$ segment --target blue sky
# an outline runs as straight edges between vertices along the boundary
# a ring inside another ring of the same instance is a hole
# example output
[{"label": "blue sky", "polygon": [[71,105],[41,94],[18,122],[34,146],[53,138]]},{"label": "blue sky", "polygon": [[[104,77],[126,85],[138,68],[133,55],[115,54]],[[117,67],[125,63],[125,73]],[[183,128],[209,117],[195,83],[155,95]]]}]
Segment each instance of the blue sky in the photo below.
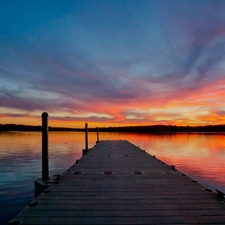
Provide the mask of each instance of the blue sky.
[{"label": "blue sky", "polygon": [[40,116],[43,111],[48,111],[53,126],[82,126],[83,122],[88,122],[93,126],[153,124],[171,124],[184,125],[217,124],[225,123],[225,108],[223,104],[225,97],[225,67],[224,63],[225,43],[225,2],[220,0],[202,1],[191,0],[125,1],[121,0],[109,1],[56,1],[24,1],[2,0],[0,10],[0,104],[0,113],[1,123],[11,123],[36,124],[40,123]]}]

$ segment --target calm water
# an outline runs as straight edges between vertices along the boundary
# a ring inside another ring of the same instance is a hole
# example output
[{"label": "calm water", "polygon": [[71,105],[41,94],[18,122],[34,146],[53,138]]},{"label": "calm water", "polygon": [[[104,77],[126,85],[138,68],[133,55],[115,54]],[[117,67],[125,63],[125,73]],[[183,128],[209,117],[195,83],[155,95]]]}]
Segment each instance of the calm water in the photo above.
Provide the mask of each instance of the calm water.
[{"label": "calm water", "polygon": [[[187,174],[213,190],[218,189],[225,192],[225,134],[184,134],[162,135],[132,134],[114,133],[100,133],[100,139],[103,140],[109,139],[110,140],[126,139],[153,155],[170,165],[175,165],[177,169]],[[41,176],[41,133],[36,132],[32,133],[24,132],[9,132],[7,133],[0,133],[0,199],[1,204],[0,215],[0,220],[2,225],[6,224],[14,217],[27,205],[34,199],[34,179]],[[61,174],[78,159],[81,157],[82,150],[84,147],[84,133],[66,132],[49,132],[49,163],[50,175]],[[96,139],[96,133],[89,133],[89,147],[94,146]]]}]

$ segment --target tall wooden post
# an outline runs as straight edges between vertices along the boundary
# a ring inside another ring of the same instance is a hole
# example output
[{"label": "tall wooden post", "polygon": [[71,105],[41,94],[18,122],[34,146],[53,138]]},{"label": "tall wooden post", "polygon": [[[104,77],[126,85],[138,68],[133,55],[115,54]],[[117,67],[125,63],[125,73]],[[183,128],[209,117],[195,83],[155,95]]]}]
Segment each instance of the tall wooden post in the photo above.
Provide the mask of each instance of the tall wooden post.
[{"label": "tall wooden post", "polygon": [[85,123],[85,150],[88,151],[88,125],[89,124]]},{"label": "tall wooden post", "polygon": [[48,159],[48,114],[47,112],[43,112],[42,115],[42,180],[45,181],[49,180],[49,176]]}]

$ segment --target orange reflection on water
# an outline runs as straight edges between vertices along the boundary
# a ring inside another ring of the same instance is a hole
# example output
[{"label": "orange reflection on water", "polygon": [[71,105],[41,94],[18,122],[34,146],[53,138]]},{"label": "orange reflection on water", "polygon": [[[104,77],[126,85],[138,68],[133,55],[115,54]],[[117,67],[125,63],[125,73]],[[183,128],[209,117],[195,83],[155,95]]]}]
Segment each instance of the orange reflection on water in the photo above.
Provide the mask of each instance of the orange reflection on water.
[{"label": "orange reflection on water", "polygon": [[[225,192],[225,134],[167,134],[161,135],[145,134],[123,133],[99,133],[100,140],[127,140],[145,150],[170,165],[175,165],[177,169],[185,173],[209,187],[213,188],[218,187]],[[0,149],[0,159],[4,165],[10,165],[13,163],[16,168],[18,168],[25,164],[30,163],[29,167],[34,167],[35,163],[36,163],[34,170],[41,170],[41,132],[11,132],[9,133],[0,133],[1,144]],[[84,132],[49,132],[49,153],[50,171],[59,171],[63,172],[79,158],[81,157],[82,151],[85,147],[85,137]],[[88,138],[89,140],[89,148],[94,147],[96,140],[96,132],[89,132]]]},{"label": "orange reflection on water", "polygon": [[[85,145],[85,133],[83,132],[49,132],[49,145],[53,150],[55,152],[57,147],[61,146],[61,150],[63,151],[63,147],[67,147],[68,145],[73,148],[74,147],[79,148],[80,150],[84,149]],[[96,133],[94,132],[89,132],[88,136],[88,140],[89,146],[93,146],[95,144],[97,137]]]},{"label": "orange reflection on water", "polygon": [[[39,132],[0,132],[1,147],[0,148],[0,158],[6,157],[12,154],[14,156],[23,154],[24,155],[29,154],[34,154],[35,152],[39,152],[41,148],[41,133]],[[34,146],[31,149],[30,146]]]},{"label": "orange reflection on water", "polygon": [[225,134],[183,134],[161,135],[132,135],[128,135],[130,141],[138,145],[149,153],[159,158],[163,161],[170,165],[176,165],[177,168],[183,172],[196,179],[205,185],[215,189],[217,184],[224,192],[225,190]]}]

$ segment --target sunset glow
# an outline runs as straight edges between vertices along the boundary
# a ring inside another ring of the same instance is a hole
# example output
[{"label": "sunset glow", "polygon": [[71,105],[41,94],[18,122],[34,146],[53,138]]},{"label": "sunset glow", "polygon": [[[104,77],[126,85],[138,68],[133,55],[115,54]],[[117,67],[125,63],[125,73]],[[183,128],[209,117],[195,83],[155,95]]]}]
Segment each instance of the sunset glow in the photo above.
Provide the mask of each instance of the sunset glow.
[{"label": "sunset glow", "polygon": [[162,124],[167,125],[210,125],[225,124],[225,2],[212,0],[198,1],[182,0],[178,1],[174,0],[149,1],[145,0],[134,1],[130,0],[112,1],[107,0],[85,1],[78,0],[70,1],[3,1],[0,8],[0,108],[0,124],[6,124],[11,123],[29,125],[41,125],[41,113],[45,111],[49,113],[49,125],[57,127],[83,127],[87,121],[90,127],[97,127]]}]

